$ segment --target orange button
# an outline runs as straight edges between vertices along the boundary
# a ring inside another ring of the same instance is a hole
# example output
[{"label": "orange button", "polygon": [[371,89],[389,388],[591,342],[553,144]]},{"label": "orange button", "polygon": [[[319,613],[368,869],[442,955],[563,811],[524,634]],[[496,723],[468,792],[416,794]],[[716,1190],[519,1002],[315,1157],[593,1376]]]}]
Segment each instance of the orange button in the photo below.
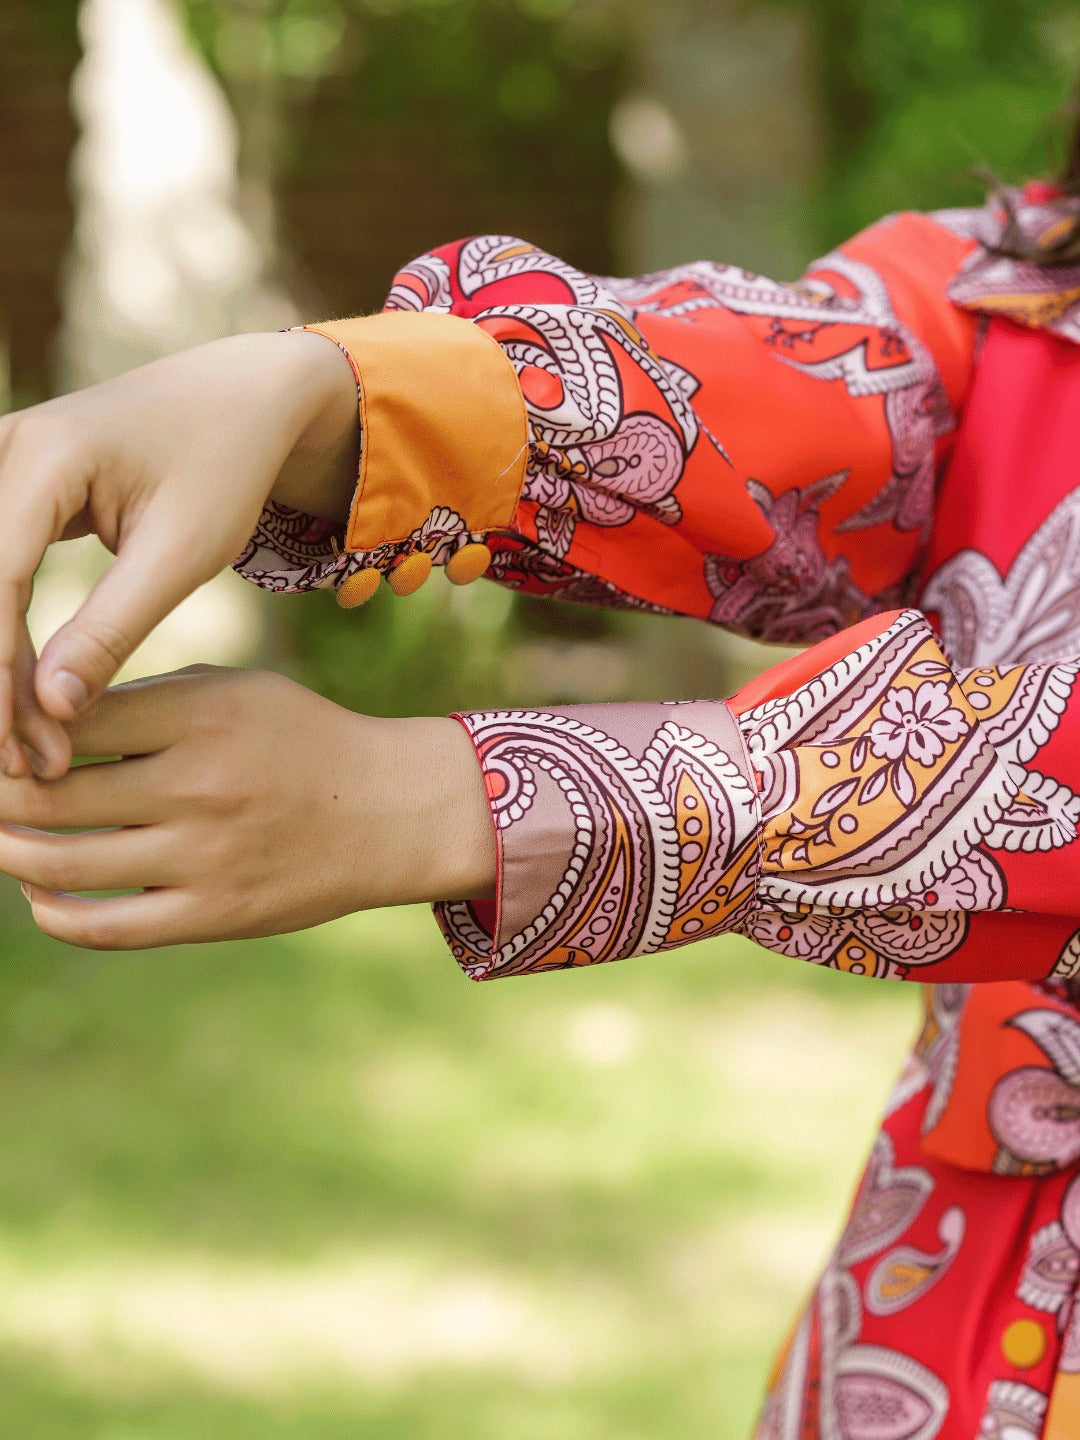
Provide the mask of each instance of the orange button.
[{"label": "orange button", "polygon": [[422,551],[417,551],[408,556],[393,569],[387,577],[388,583],[395,594],[402,597],[412,594],[423,584],[430,574],[432,567],[432,561],[430,555]]},{"label": "orange button", "polygon": [[492,561],[492,553],[486,543],[474,542],[465,545],[453,554],[445,564],[445,572],[448,579],[456,585],[469,584],[482,576]]},{"label": "orange button", "polygon": [[1002,1354],[1008,1363],[1018,1369],[1027,1370],[1037,1366],[1045,1357],[1047,1350],[1047,1340],[1044,1327],[1033,1319],[1020,1319],[1011,1323],[1003,1333],[1001,1343]]},{"label": "orange button", "polygon": [[350,574],[337,588],[336,596],[338,605],[346,609],[355,608],[367,602],[374,594],[380,582],[380,573],[375,567],[366,567]]}]

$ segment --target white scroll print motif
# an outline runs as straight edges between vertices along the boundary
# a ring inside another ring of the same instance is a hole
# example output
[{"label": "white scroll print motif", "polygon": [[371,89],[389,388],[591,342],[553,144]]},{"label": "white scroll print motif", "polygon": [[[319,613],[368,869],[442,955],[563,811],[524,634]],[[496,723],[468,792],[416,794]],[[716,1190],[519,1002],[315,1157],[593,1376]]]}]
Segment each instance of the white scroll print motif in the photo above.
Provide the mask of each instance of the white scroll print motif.
[{"label": "white scroll print motif", "polygon": [[[921,597],[923,608],[938,615],[943,645],[953,662],[967,668],[973,705],[978,687],[992,688],[1001,666],[1028,667],[1010,703],[993,722],[992,737],[1002,748],[1021,787],[1015,801],[1002,815],[987,838],[992,848],[1030,852],[1052,850],[1075,840],[1080,826],[1080,796],[1062,782],[1026,767],[1038,749],[1045,744],[1067,702],[1080,657],[1080,488],[1069,493],[1025,544],[1004,579],[986,556],[975,549],[959,552],[935,572]],[[1064,957],[1054,974],[1063,977],[1076,972]]]},{"label": "white scroll print motif", "polygon": [[[642,312],[681,316],[721,305],[735,313],[775,319],[774,348],[778,358],[804,374],[826,381],[841,380],[852,396],[882,395],[893,451],[893,475],[873,500],[839,528],[857,530],[893,520],[899,529],[927,531],[931,518],[935,479],[935,440],[955,425],[933,358],[924,344],[898,320],[884,280],[872,268],[836,251],[813,264],[811,277],[797,285],[783,285],[735,267],[698,262],[652,276],[606,282],[620,299]],[[849,350],[818,361],[797,361],[783,354],[784,325],[795,323],[808,328],[846,323],[871,327],[892,339],[893,363],[870,365],[864,338]],[[660,289],[669,292],[682,282],[687,296],[675,301],[652,299]],[[847,282],[854,294],[843,294],[827,277],[829,271]]]},{"label": "white scroll print motif", "polygon": [[929,580],[921,598],[922,609],[938,614],[944,649],[956,665],[963,666],[1032,664],[1080,655],[1080,489],[1071,490],[1023,546],[1006,576],[1002,577],[987,556],[975,549],[962,550],[940,567]]},{"label": "white scroll print motif", "polygon": [[[501,336],[502,347],[518,372],[542,372],[549,381],[543,403],[524,385],[533,446],[524,496],[538,505],[537,531],[547,553],[561,559],[567,554],[579,519],[601,526],[625,525],[640,511],[673,526],[683,517],[673,493],[701,429],[690,402],[700,383],[680,365],[659,357],[633,323],[633,314],[607,284],[512,236],[480,236],[464,245],[459,254],[457,280],[462,293],[471,299],[501,281],[524,274],[556,277],[566,289],[568,304],[492,304],[476,317],[481,322],[512,321],[517,334]],[[621,349],[654,384],[670,416],[627,411],[615,356]],[[437,265],[430,267],[428,309],[449,302],[449,277]],[[406,285],[404,303],[415,304],[414,294]]]},{"label": "white scroll print motif", "polygon": [[[740,766],[725,749],[690,726],[695,706],[671,706],[673,718],[632,738],[599,728],[606,715],[602,706],[589,713],[597,725],[561,712],[481,712],[464,717],[485,768],[495,823],[500,834],[520,826],[519,834],[562,835],[571,821],[574,835],[563,854],[531,869],[528,883],[521,883],[517,910],[500,915],[498,937],[484,936],[468,904],[442,906],[441,919],[456,957],[469,974],[506,973],[603,961],[661,949],[737,926],[752,905],[756,860],[756,797]],[[730,719],[731,746],[741,743]],[[718,711],[709,711],[714,730]]]},{"label": "white scroll print motif", "polygon": [[980,1428],[978,1440],[1041,1440],[1049,1397],[1024,1383],[1008,1381],[996,1381],[990,1386],[986,1412]]}]

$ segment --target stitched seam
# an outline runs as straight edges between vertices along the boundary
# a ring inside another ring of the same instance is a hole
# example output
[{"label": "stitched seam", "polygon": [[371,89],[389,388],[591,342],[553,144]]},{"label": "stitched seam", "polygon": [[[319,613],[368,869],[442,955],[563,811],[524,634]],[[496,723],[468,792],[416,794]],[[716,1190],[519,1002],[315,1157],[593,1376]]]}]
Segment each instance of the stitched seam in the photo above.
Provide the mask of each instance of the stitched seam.
[{"label": "stitched seam", "polygon": [[[513,377],[515,389],[520,404],[521,416],[524,438],[521,445],[511,461],[494,479],[499,480],[517,463],[523,453],[529,450],[531,436],[528,409],[518,374],[512,362],[499,341],[482,325],[482,315],[469,322],[462,317],[452,317],[472,326],[496,349]],[[527,465],[522,468],[521,479],[515,496],[511,519],[521,501],[527,474]]]},{"label": "stitched seam", "polygon": [[460,723],[468,736],[478,763],[485,788],[485,798],[494,835],[496,856],[495,899],[495,920],[492,938],[492,948],[488,964],[485,968],[485,978],[497,971],[497,956],[501,946],[505,859],[504,854],[504,839],[501,827],[497,824],[494,811],[486,786],[487,773],[480,753],[476,734],[470,726],[466,714],[455,712],[448,717]]},{"label": "stitched seam", "polygon": [[367,466],[369,447],[365,442],[367,431],[367,413],[366,394],[361,374],[355,358],[346,346],[317,325],[303,326],[306,331],[318,334],[331,341],[347,359],[353,374],[357,390],[360,431],[360,450],[356,490],[350,507],[350,511],[345,530],[346,544],[349,530],[352,526],[355,513],[362,499],[366,484]]},{"label": "stitched seam", "polygon": [[757,782],[758,772],[754,766],[746,739],[739,724],[738,718],[726,702],[722,702],[732,719],[741,748],[748,773],[748,779],[752,792],[755,815],[755,847],[757,854],[757,867],[754,879],[751,914],[757,914],[761,908],[759,888],[764,866],[763,808],[761,798],[761,791]]}]

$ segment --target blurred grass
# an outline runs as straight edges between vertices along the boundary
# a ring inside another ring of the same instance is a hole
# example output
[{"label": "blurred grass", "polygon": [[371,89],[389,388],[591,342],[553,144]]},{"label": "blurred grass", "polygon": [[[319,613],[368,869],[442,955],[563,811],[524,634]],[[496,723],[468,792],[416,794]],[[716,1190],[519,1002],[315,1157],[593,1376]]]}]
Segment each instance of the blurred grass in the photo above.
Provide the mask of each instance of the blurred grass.
[{"label": "blurred grass", "polygon": [[33,1440],[201,1440],[205,1437],[422,1437],[426,1440],[665,1440],[746,1436],[774,1348],[829,1243],[915,1018],[915,992],[814,970],[730,940],[587,972],[472,986],[453,967],[426,912],[375,913],[277,941],[126,955],[87,955],[41,939],[4,891],[0,1020],[0,1432]]}]

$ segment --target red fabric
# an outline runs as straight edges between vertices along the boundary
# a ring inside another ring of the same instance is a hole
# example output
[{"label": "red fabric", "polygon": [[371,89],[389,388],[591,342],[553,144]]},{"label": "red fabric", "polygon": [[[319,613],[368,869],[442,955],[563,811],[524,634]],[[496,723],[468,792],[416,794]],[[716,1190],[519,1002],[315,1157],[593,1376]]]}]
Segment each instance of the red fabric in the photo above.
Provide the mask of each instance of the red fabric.
[{"label": "red fabric", "polygon": [[[448,310],[486,327],[510,356],[529,412],[530,454],[523,498],[489,574],[514,588],[590,603],[678,611],[766,640],[817,646],[722,701],[465,715],[485,770],[500,842],[499,906],[437,906],[451,949],[470,975],[513,974],[661,951],[711,932],[737,928],[771,949],[861,975],[929,978],[926,1025],[899,1083],[846,1229],[779,1367],[757,1435],[773,1440],[1075,1440],[1080,1427],[1080,869],[1080,268],[1043,268],[996,254],[1001,207],[895,217],[872,227],[788,286],[708,261],[630,280],[591,277],[519,240],[483,235],[432,251],[399,274],[390,308]],[[304,517],[267,514],[239,567],[271,589],[312,588],[344,574],[324,530]],[[1013,197],[1023,230],[1045,244],[1076,215],[1077,203],[1036,185]],[[470,538],[445,506],[407,541],[441,563]]]}]

